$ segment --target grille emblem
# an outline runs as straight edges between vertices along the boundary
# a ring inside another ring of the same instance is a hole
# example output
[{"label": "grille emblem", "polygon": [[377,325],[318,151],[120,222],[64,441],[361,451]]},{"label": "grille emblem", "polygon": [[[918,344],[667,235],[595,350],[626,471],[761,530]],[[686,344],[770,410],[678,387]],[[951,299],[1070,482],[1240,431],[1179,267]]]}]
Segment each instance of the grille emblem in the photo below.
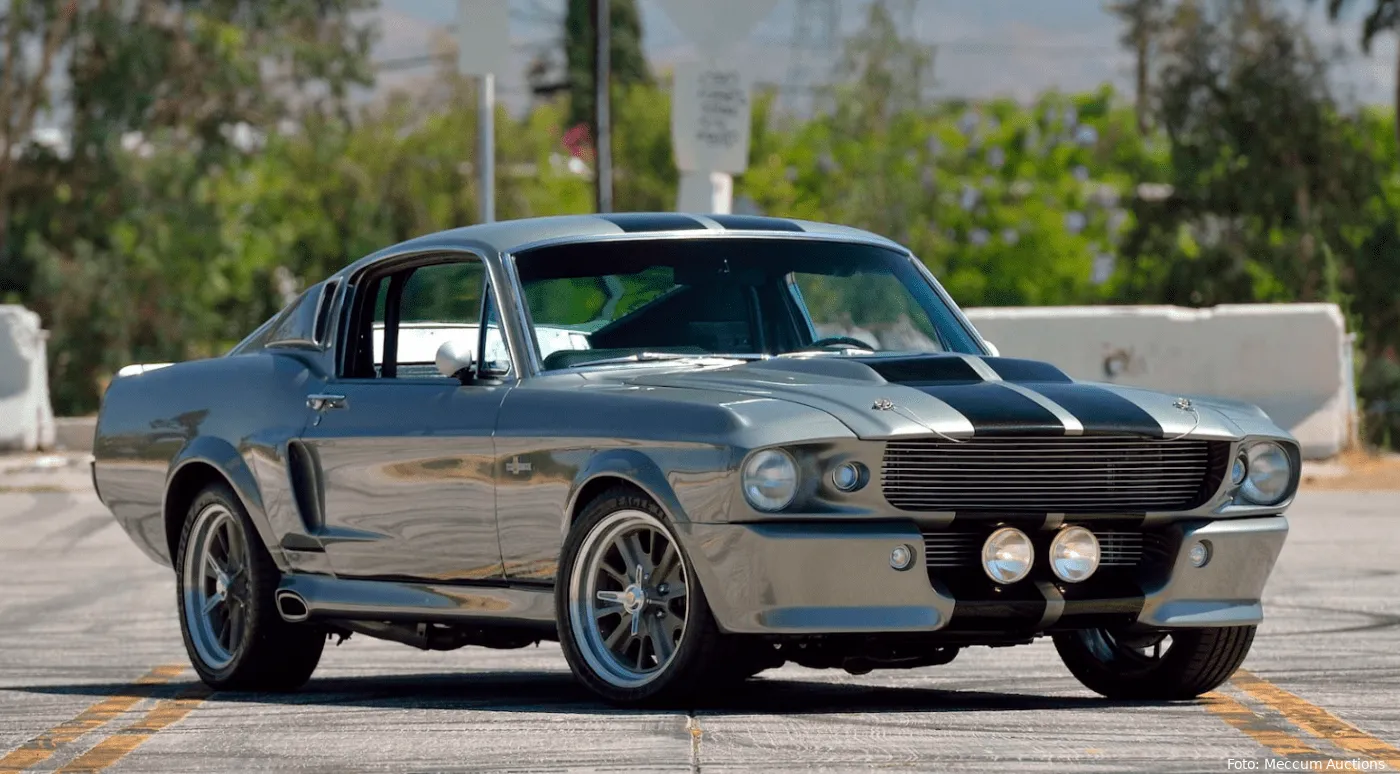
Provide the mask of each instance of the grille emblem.
[{"label": "grille emblem", "polygon": [[872,406],[872,410],[883,411],[887,411],[895,409],[895,405],[891,400],[884,398],[880,398],[875,400]]}]

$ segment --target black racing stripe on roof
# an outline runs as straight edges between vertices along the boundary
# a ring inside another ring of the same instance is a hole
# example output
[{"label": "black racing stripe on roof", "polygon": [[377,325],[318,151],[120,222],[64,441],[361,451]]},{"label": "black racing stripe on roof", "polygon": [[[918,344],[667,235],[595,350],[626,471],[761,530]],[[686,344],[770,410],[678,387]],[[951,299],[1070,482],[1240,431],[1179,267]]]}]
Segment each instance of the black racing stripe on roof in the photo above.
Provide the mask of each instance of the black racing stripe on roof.
[{"label": "black racing stripe on roof", "polygon": [[748,215],[728,215],[716,214],[706,216],[726,229],[737,230],[768,231],[797,232],[805,232],[805,229],[795,222],[779,218]]},{"label": "black racing stripe on roof", "polygon": [[616,225],[625,232],[675,231],[682,230],[706,230],[707,228],[703,223],[690,216],[678,213],[610,213],[597,216]]}]

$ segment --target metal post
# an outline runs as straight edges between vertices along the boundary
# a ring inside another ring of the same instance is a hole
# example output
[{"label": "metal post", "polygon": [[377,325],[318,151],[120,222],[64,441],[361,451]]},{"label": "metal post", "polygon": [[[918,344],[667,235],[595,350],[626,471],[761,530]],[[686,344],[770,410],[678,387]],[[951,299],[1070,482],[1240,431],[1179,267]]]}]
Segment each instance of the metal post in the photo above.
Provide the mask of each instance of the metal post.
[{"label": "metal post", "polygon": [[596,12],[594,23],[596,48],[595,52],[596,124],[596,191],[598,212],[605,213],[612,212],[612,167],[611,144],[610,91],[610,0],[596,0]]},{"label": "metal post", "polygon": [[479,140],[478,159],[480,211],[481,222],[486,223],[495,221],[495,163],[494,124],[495,102],[494,74],[485,74],[480,77],[479,92],[479,113],[478,118]]}]

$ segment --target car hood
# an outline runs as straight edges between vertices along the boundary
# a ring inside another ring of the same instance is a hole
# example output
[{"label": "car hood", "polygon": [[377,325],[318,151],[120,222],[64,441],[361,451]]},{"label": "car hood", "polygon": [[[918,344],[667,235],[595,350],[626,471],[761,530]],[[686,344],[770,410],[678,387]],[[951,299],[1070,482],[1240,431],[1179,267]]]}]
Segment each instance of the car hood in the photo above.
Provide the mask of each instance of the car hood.
[{"label": "car hood", "polygon": [[1225,411],[1206,400],[1113,385],[1076,382],[1051,364],[1023,359],[947,354],[913,356],[832,357],[828,356],[774,358],[729,367],[695,370],[616,374],[621,380],[637,386],[693,389],[785,400],[827,412],[848,426],[857,436],[868,439],[931,434],[957,438],[998,436],[1131,435],[1154,438],[1194,437],[1234,440],[1244,433]]}]

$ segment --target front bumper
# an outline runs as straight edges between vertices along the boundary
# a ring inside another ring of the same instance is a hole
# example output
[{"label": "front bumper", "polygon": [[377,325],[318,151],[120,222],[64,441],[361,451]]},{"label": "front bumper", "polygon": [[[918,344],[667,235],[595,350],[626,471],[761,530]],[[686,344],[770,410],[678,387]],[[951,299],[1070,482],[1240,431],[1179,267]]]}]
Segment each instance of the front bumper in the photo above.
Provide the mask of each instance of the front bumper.
[{"label": "front bumper", "polygon": [[[946,570],[926,567],[924,536],[912,521],[820,523],[682,524],[681,536],[720,628],[729,633],[784,635],[956,631],[968,634],[1031,636],[1055,630],[1138,624],[1156,628],[1244,625],[1258,623],[1263,616],[1259,598],[1287,534],[1287,519],[1281,515],[1256,518],[1184,521],[1154,528],[1158,552],[1137,568],[1101,572],[1082,584],[1066,584],[1049,576],[1041,553],[1028,580],[998,588],[981,576],[981,568]],[[891,551],[904,544],[917,556],[910,570],[896,570],[890,566]],[[1188,548],[1201,539],[1210,542],[1210,560],[1201,568],[1190,566]],[[1035,538],[1038,544],[1048,541],[1048,531]]]}]

